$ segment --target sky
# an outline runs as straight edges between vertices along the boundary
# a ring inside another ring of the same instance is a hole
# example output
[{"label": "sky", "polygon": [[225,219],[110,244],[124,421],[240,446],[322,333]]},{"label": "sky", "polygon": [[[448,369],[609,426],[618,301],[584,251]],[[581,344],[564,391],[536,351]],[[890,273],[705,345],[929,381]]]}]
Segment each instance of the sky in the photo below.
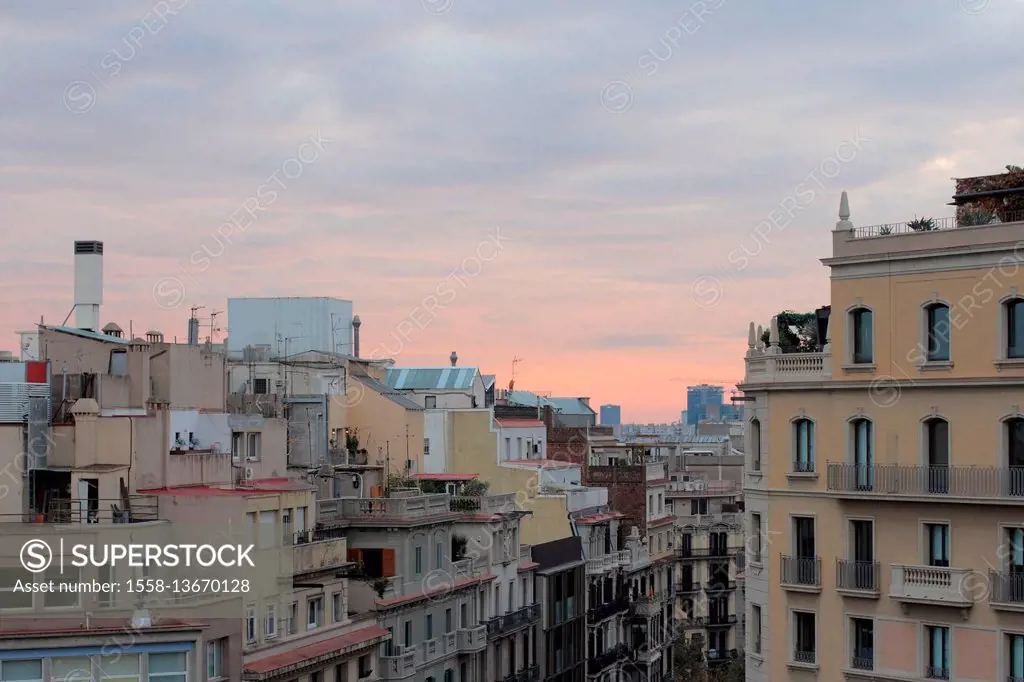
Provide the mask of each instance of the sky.
[{"label": "sky", "polygon": [[[786,309],[808,311],[829,303],[827,258],[842,189],[847,191],[856,226],[950,215],[951,178],[995,173],[1024,160],[1024,97],[1019,47],[1024,30],[1024,3],[1019,0],[862,0],[856,3],[750,0],[612,2],[607,0],[392,0],[222,0],[24,1],[0,5],[0,349],[18,350],[18,330],[65,321],[73,302],[73,240],[105,242],[103,321],[184,338],[191,306],[204,318],[238,296],[331,296],[352,300],[362,321],[362,346],[393,348],[398,365],[446,365],[451,351],[507,386],[516,357],[516,387],[622,405],[624,421],[672,421],[684,407],[687,383],[735,384],[743,377],[748,325]],[[230,321],[220,315],[215,341],[230,333]]]}]

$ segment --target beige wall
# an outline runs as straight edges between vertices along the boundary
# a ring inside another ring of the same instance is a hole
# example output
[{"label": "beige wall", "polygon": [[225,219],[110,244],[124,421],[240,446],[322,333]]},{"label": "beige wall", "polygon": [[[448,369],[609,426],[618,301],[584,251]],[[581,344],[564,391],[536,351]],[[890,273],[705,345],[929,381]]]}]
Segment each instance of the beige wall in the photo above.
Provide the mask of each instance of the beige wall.
[{"label": "beige wall", "polygon": [[0,522],[20,522],[23,509],[24,480],[23,475],[26,464],[24,456],[24,427],[20,424],[0,424],[0,479],[0,515]]},{"label": "beige wall", "polygon": [[348,427],[355,430],[361,447],[367,449],[369,461],[390,458],[390,471],[397,472],[404,470],[407,458],[413,460],[415,472],[423,471],[424,426],[422,410],[409,410],[353,379],[348,385]]},{"label": "beige wall", "polygon": [[178,344],[154,344],[152,348],[151,374],[153,379],[153,394],[155,398],[169,402],[172,407],[178,409],[203,409],[221,411],[225,409],[226,395],[225,388],[226,382],[225,357],[218,353],[206,353],[202,345],[193,346]]}]

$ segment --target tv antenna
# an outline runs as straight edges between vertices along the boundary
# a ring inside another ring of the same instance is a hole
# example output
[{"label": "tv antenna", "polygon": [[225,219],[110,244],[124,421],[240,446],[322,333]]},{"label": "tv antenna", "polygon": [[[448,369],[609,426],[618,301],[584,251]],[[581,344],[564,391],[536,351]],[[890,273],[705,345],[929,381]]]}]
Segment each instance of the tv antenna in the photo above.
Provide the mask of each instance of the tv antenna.
[{"label": "tv antenna", "polygon": [[216,317],[224,312],[222,311],[212,311],[210,315],[210,339],[212,343],[215,339],[216,332],[222,331],[222,329],[216,326]]}]

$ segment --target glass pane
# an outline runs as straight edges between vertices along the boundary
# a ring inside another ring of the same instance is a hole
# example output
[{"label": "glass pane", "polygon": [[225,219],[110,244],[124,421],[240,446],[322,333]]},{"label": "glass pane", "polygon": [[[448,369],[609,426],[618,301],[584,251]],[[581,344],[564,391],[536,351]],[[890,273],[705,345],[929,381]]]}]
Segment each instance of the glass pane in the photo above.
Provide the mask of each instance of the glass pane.
[{"label": "glass pane", "polygon": [[113,653],[109,656],[104,656],[100,657],[98,665],[100,679],[105,679],[111,677],[120,677],[125,676],[138,677],[140,673],[140,660],[138,655],[126,655]]},{"label": "glass pane", "polygon": [[34,660],[14,661],[5,661],[1,664],[2,678],[4,682],[28,680],[38,680],[42,678],[42,663],[41,659],[32,659]]},{"label": "glass pane", "polygon": [[929,360],[944,361],[949,359],[949,344],[950,340],[949,313],[948,307],[941,305],[928,308]]},{"label": "glass pane", "polygon": [[173,653],[149,654],[149,671],[151,674],[156,673],[172,673],[179,672],[184,673],[186,669],[186,652],[177,652]]},{"label": "glass pane", "polygon": [[[44,574],[44,580],[53,582],[56,587],[62,584],[70,586],[79,583],[79,571],[78,567],[65,566],[62,576],[60,566],[51,566]],[[79,594],[75,592],[45,592],[44,597],[44,607],[70,607],[77,606],[79,602]]]},{"label": "glass pane", "polygon": [[77,657],[53,658],[51,661],[51,667],[50,676],[52,680],[59,680],[63,682],[84,682],[91,679],[91,659],[87,656]]},{"label": "glass pane", "polygon": [[1024,357],[1024,301],[1015,301],[1007,305],[1008,342],[1007,355],[1011,358],[1019,358]]}]

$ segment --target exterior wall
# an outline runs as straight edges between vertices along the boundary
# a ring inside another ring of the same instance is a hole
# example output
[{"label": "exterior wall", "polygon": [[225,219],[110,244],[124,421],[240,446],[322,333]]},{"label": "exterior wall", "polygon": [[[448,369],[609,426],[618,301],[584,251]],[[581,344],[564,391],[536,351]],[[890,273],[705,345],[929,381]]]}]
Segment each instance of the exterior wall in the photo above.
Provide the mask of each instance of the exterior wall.
[{"label": "exterior wall", "polygon": [[151,374],[153,379],[153,394],[155,398],[169,402],[172,408],[224,411],[226,402],[226,367],[224,355],[213,352],[206,352],[202,345],[191,346],[180,344],[153,344],[152,349]]},{"label": "exterior wall", "polygon": [[424,455],[423,473],[443,473],[448,471],[448,457],[449,439],[448,435],[449,427],[448,413],[444,410],[424,410],[424,436],[429,441],[430,453]]},{"label": "exterior wall", "polygon": [[412,461],[411,473],[423,472],[424,414],[422,410],[407,409],[357,382],[353,381],[348,385],[348,425],[359,439],[361,448],[367,448],[369,461],[386,460],[385,464],[392,473],[405,470],[407,459]]},{"label": "exterior wall", "polygon": [[[351,354],[353,306],[352,301],[323,297],[294,297],[290,298],[228,298],[229,354],[241,353],[246,345],[267,345],[275,355],[290,355],[310,350]],[[279,337],[302,337],[289,339],[287,349]]]},{"label": "exterior wall", "polygon": [[[504,461],[522,459],[545,459],[547,452],[545,444],[547,434],[545,426],[527,427],[511,427],[497,424],[498,438],[499,460]],[[538,452],[533,452],[533,444],[537,445]]]},{"label": "exterior wall", "polygon": [[0,489],[7,494],[0,495],[0,522],[19,520],[23,510],[25,488],[23,476],[26,467],[24,426],[20,424],[0,424],[0,469],[4,474],[3,479],[0,483]]}]

